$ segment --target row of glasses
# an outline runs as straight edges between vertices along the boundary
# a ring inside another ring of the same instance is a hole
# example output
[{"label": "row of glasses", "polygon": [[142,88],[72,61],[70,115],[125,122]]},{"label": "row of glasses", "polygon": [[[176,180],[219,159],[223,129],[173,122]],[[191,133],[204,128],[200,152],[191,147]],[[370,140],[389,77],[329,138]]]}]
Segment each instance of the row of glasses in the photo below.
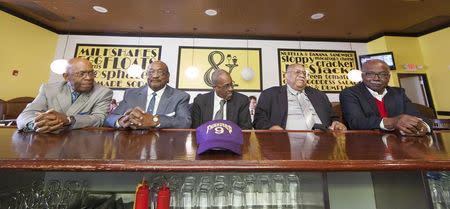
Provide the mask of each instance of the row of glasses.
[{"label": "row of glasses", "polygon": [[156,208],[154,204],[157,198],[156,194],[163,180],[169,186],[171,193],[171,208],[204,209],[231,209],[256,208],[260,209],[279,208],[291,208],[295,209],[300,208],[302,202],[300,182],[300,177],[296,174],[265,174],[242,174],[238,175],[232,174],[198,174],[186,176],[175,174],[167,178],[159,176],[148,179],[152,182],[152,208]]},{"label": "row of glasses", "polygon": [[81,202],[81,201],[86,194],[86,186],[85,182],[75,181],[71,180],[69,181],[65,181],[62,183],[58,180],[49,180],[46,185],[43,181],[33,182],[30,186],[21,188],[10,194],[9,195],[8,202],[1,202],[2,208],[15,209],[33,209],[37,208],[42,209],[64,209],[68,208],[77,201]]}]

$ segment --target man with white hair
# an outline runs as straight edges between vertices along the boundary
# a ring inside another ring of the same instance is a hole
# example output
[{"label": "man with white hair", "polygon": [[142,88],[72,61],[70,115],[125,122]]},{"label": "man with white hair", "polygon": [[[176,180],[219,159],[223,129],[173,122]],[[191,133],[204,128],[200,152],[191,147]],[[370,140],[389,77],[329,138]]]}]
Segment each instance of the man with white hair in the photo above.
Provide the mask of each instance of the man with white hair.
[{"label": "man with white hair", "polygon": [[60,131],[64,129],[75,129],[87,127],[99,127],[103,125],[103,122],[108,112],[113,93],[109,88],[96,84],[94,79],[95,75],[92,64],[88,60],[81,58],[74,58],[69,61],[67,71],[63,74],[64,82],[51,83],[42,85],[37,96],[23,111],[17,118],[17,126],[19,130],[28,131],[33,131],[43,133]]},{"label": "man with white hair", "polygon": [[338,121],[338,117],[332,108],[332,106],[326,94],[314,88],[307,86],[307,71],[302,64],[292,64],[287,67],[286,74],[287,85],[274,87],[264,90],[261,94],[257,105],[253,124],[255,129],[284,130],[308,130],[319,129],[346,130],[346,126]]}]

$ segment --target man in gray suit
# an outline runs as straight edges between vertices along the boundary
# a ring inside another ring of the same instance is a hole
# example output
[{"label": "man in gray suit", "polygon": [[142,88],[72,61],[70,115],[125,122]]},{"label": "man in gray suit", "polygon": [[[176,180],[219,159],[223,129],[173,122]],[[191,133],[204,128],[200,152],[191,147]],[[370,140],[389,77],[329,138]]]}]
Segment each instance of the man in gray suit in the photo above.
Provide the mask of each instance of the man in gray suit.
[{"label": "man in gray suit", "polygon": [[148,76],[147,81],[148,85],[139,88],[125,90],[124,99],[114,111],[109,114],[105,122],[107,126],[118,128],[147,129],[150,128],[189,128],[191,124],[191,117],[188,109],[188,105],[190,97],[187,93],[173,88],[167,85],[170,75],[167,65],[161,61],[154,61],[149,67],[147,71]]},{"label": "man in gray suit", "polygon": [[18,129],[25,131],[34,131],[43,133],[52,132],[56,132],[65,129],[75,129],[92,126],[97,127],[102,126],[104,120],[107,114],[112,97],[112,91],[105,87],[95,84],[94,78],[95,76],[92,65],[88,60],[80,58],[74,58],[69,61],[67,71],[62,75],[65,81],[61,82],[45,84],[40,87],[39,93],[32,103],[28,104],[21,114],[17,118]]}]

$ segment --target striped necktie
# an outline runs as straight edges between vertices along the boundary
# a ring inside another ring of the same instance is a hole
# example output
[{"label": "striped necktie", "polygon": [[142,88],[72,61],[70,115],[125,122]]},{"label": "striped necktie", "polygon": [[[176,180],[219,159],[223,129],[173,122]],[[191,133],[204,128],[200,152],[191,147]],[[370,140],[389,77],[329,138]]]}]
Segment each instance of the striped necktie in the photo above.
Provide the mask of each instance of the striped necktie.
[{"label": "striped necktie", "polygon": [[79,96],[80,94],[77,92],[73,91],[71,94],[71,100],[73,104]]},{"label": "striped necktie", "polygon": [[220,103],[220,108],[216,113],[214,117],[214,120],[219,120],[223,119],[223,113],[224,105],[226,101],[227,100],[221,100]]},{"label": "striped necktie", "polygon": [[156,96],[157,95],[154,91],[152,94],[152,97],[147,108],[147,112],[151,114],[153,114],[153,112],[155,104]]}]

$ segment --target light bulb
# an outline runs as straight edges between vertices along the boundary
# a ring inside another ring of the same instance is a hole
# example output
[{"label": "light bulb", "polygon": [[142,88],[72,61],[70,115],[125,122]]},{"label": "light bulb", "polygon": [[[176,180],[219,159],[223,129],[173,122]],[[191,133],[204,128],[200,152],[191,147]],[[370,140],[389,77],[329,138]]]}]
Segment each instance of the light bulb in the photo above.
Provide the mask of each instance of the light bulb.
[{"label": "light bulb", "polygon": [[357,83],[361,81],[362,81],[361,71],[356,69],[353,69],[348,72],[348,79],[353,82]]},{"label": "light bulb", "polygon": [[137,78],[141,77],[143,70],[140,66],[136,64],[132,64],[127,70],[127,74],[131,77],[133,78]]},{"label": "light bulb", "polygon": [[241,72],[242,79],[243,78],[245,81],[249,81],[253,79],[255,73],[254,73],[253,69],[249,67],[245,67]]},{"label": "light bulb", "polygon": [[52,72],[53,72],[57,74],[61,75],[66,72],[69,65],[68,61],[64,59],[57,59],[53,61],[50,66]]},{"label": "light bulb", "polygon": [[188,80],[194,80],[198,78],[199,74],[199,69],[197,67],[193,66],[189,66],[185,71],[185,75]]}]

